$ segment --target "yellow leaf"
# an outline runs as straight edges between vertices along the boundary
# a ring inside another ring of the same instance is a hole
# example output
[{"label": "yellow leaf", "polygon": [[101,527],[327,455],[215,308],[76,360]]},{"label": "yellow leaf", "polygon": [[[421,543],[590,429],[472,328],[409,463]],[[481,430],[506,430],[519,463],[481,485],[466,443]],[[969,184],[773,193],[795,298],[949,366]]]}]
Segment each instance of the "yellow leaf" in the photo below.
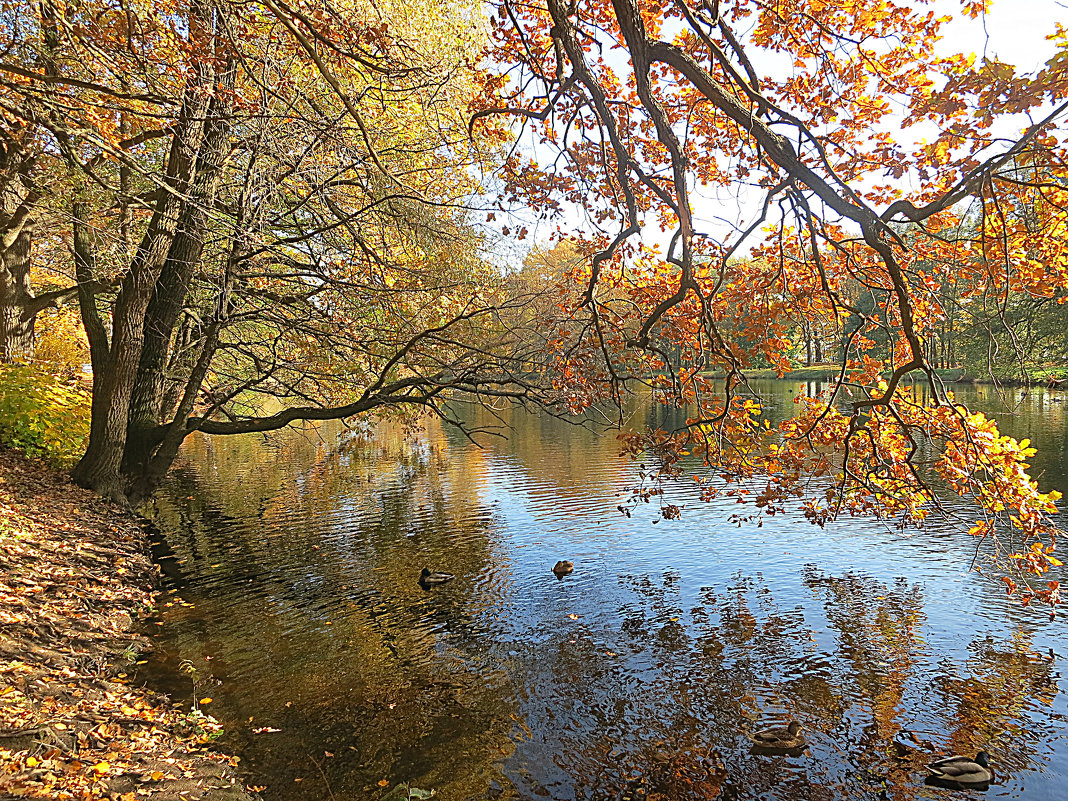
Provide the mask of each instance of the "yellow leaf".
[{"label": "yellow leaf", "polygon": [[383,779],[378,782],[378,786],[384,787],[388,785],[389,784],[389,780],[387,779]]},{"label": "yellow leaf", "polygon": [[103,774],[107,772],[110,768],[110,763],[106,761],[101,761],[93,766],[92,770],[99,774]]},{"label": "yellow leaf", "polygon": [[26,763],[27,767],[34,767],[38,765],[39,761],[35,758],[31,756],[26,759]]},{"label": "yellow leaf", "polygon": [[209,697],[204,697],[206,698],[201,698],[199,702],[201,705],[213,703],[213,699]]}]

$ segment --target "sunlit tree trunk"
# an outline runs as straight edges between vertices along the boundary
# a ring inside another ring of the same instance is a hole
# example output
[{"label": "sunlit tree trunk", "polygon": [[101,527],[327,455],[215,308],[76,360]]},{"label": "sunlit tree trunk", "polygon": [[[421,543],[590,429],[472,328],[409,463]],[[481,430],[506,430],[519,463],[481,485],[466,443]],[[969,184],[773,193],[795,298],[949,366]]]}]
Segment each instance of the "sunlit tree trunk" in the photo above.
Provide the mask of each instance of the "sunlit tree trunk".
[{"label": "sunlit tree trunk", "polygon": [[[177,229],[145,313],[142,345],[136,379],[132,389],[128,433],[122,469],[126,475],[138,475],[144,471],[158,443],[155,432],[163,420],[163,402],[172,337],[180,314],[185,304],[193,272],[202,259],[207,233],[207,212],[214,204],[229,140],[230,119],[224,102],[213,99],[194,170],[194,178]],[[233,81],[233,66],[224,71],[215,96],[231,91]]]},{"label": "sunlit tree trunk", "polygon": [[162,192],[147,230],[134,256],[129,271],[121,282],[112,317],[111,341],[106,356],[95,367],[93,418],[88,449],[72,473],[77,484],[115,498],[125,498],[125,482],[120,471],[126,448],[131,406],[144,340],[145,316],[176,232],[183,205],[180,199],[187,187],[192,160],[188,156],[199,144],[204,104],[197,99],[193,86],[187,94],[186,113],[177,127],[168,161],[168,183],[176,191]]},{"label": "sunlit tree trunk", "polygon": [[39,197],[33,192],[14,213],[0,215],[0,363],[33,360],[35,353],[35,324],[38,314],[45,309],[58,305],[77,290],[73,287],[34,293],[30,276],[33,241],[37,226],[32,209]]},{"label": "sunlit tree trunk", "polygon": [[36,315],[33,305],[29,274],[32,237],[32,223],[27,222],[16,231],[8,244],[9,236],[3,236],[3,248],[0,252],[0,362],[5,363],[32,358],[34,350],[34,323]]},{"label": "sunlit tree trunk", "polygon": [[176,210],[169,194],[158,207],[129,273],[123,282],[114,308],[110,349],[94,375],[94,403],[89,445],[85,454],[72,473],[76,482],[110,497],[122,497],[125,493],[120,471],[126,444],[130,407],[142,346],[144,313],[152,297],[153,286],[177,222]]},{"label": "sunlit tree trunk", "polygon": [[35,297],[31,287],[30,274],[33,238],[36,226],[35,207],[40,198],[40,191],[34,187],[28,176],[34,159],[23,156],[15,145],[7,147],[0,145],[0,362],[9,363],[16,360],[32,358],[34,350],[34,324],[37,313],[55,301],[59,293],[48,293],[40,298]]}]

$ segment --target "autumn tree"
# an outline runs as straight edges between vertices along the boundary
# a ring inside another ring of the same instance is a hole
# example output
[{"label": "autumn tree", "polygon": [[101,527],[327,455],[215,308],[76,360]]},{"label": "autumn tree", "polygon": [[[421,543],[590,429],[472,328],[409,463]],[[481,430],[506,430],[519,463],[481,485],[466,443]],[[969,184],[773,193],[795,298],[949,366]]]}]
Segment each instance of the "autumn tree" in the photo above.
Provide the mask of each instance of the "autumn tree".
[{"label": "autumn tree", "polygon": [[76,290],[71,282],[54,280],[47,285],[34,280],[33,260],[38,228],[55,221],[46,213],[42,216],[42,199],[47,190],[43,183],[41,164],[49,156],[41,151],[41,144],[33,126],[17,124],[0,128],[0,364],[33,357],[36,318],[40,312],[73,296]]},{"label": "autumn tree", "polygon": [[469,140],[466,111],[479,86],[476,49],[485,32],[476,5],[417,6],[404,3],[287,4],[273,0],[256,7],[216,0],[172,4],[44,3],[12,9],[6,52],[19,54],[18,63],[0,63],[0,97],[9,131],[29,130],[72,179],[73,188],[46,198],[67,216],[71,263],[94,372],[90,445],[73,473],[79,483],[113,497],[139,498],[152,491],[186,436],[196,430],[219,434],[274,430],[295,421],[348,417],[376,410],[416,407],[447,415],[442,394],[451,389],[480,397],[530,397],[542,350],[520,312],[526,300],[481,255],[482,243],[468,220],[468,206],[504,135],[499,129]]},{"label": "autumn tree", "polygon": [[[1068,352],[1066,292],[1063,280],[1028,280],[1028,265],[1038,259],[1046,261],[1038,275],[1063,272],[1064,256],[1048,248],[1065,239],[1064,220],[1061,209],[1050,204],[1060,202],[1066,188],[1060,171],[1038,170],[1025,153],[1005,170],[1005,178],[1035,187],[1044,187],[1045,191],[1022,192],[997,211],[1016,232],[1025,232],[1030,241],[1022,240],[1013,260],[1006,260],[997,250],[989,255],[978,247],[973,268],[980,267],[986,275],[983,281],[945,282],[942,291],[945,322],[942,343],[973,375],[1030,382],[1045,362],[1063,362]],[[965,218],[955,236],[979,246],[984,229],[978,206],[974,214]]]},{"label": "autumn tree", "polygon": [[[595,247],[561,358],[580,364],[587,381],[572,388],[576,407],[615,399],[635,380],[669,391],[670,402],[694,409],[685,431],[651,431],[632,442],[635,452],[653,449],[671,473],[684,451],[702,454],[716,476],[707,492],[753,492],[761,509],[774,512],[799,495],[810,518],[818,524],[843,514],[873,514],[920,522],[936,507],[932,474],[978,505],[972,532],[994,557],[1006,557],[1040,575],[1052,564],[1054,493],[1042,493],[1027,474],[1028,445],[1001,436],[993,422],[957,403],[932,368],[944,286],[953,282],[957,293],[1047,294],[1065,289],[1065,153],[1061,126],[1068,108],[1068,51],[1064,43],[1044,69],[1026,76],[996,59],[941,52],[940,39],[947,20],[921,2],[813,0],[619,0],[583,3],[499,1],[494,19],[494,58],[508,69],[490,81],[473,125],[507,116],[528,129],[541,153],[514,153],[508,164],[513,191],[583,209]],[[745,370],[758,354],[784,365],[792,330],[785,314],[767,317],[747,311],[778,306],[842,335],[840,373],[828,393],[801,401],[799,415],[775,428],[764,425],[758,402],[744,396]],[[1038,200],[1048,216],[1039,231],[1008,211]],[[929,386],[929,404],[902,390],[913,373]],[[1032,587],[1045,601],[1059,600],[1054,582]],[[974,237],[953,236],[968,215],[977,220]],[[977,18],[987,4],[968,0],[957,12]],[[736,222],[716,199],[750,210]],[[657,342],[680,343],[678,360]],[[709,371],[727,376],[723,385],[705,378]]]}]

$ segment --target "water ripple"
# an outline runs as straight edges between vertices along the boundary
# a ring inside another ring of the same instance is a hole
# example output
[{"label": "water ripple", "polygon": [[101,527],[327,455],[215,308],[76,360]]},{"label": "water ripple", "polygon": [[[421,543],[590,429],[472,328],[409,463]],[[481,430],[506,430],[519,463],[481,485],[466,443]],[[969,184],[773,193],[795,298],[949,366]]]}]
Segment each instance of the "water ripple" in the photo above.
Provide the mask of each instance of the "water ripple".
[{"label": "water ripple", "polygon": [[[415,442],[383,428],[375,445],[342,438],[337,450],[300,435],[191,441],[159,504],[157,552],[173,593],[150,674],[160,688],[187,698],[190,679],[174,669],[182,658],[193,662],[228,732],[223,744],[240,752],[251,782],[268,784],[267,799],[374,798],[382,781],[432,789],[445,801],[503,797],[573,799],[874,799],[888,786],[898,801],[929,798],[918,759],[894,756],[904,726],[939,751],[990,749],[1002,782],[987,795],[1054,801],[1068,780],[1068,707],[1061,667],[1065,652],[1062,624],[1005,603],[1000,587],[967,570],[973,544],[944,520],[909,538],[871,521],[847,520],[819,529],[790,514],[738,526],[732,501],[700,502],[691,487],[668,488],[685,513],[679,521],[658,520],[651,505],[626,518],[615,509],[638,467],[618,459],[614,438],[516,415],[511,440],[481,449],[438,429]],[[806,756],[769,758],[750,754],[745,731],[794,719],[803,722],[811,744]],[[1041,449],[1043,435],[1064,445],[1063,403],[1011,418]],[[415,581],[422,567],[455,573],[455,580],[425,592]],[[1038,456],[1035,466],[1068,487],[1058,463]],[[559,558],[575,562],[575,572],[559,581],[550,570]],[[793,409],[781,387],[780,407]],[[313,755],[324,773],[307,768]]]}]

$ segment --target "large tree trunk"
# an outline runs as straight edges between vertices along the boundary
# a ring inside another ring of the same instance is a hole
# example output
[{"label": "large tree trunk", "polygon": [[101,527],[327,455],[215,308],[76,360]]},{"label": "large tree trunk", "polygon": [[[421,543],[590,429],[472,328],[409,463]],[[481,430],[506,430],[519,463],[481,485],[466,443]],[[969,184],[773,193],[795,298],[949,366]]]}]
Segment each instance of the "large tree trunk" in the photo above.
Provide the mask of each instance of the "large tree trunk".
[{"label": "large tree trunk", "polygon": [[98,375],[94,375],[94,394],[93,415],[88,448],[72,474],[78,484],[112,498],[123,498],[126,490],[119,471],[125,448],[130,405],[141,351],[144,315],[151,298],[154,284],[177,224],[177,203],[171,193],[167,193],[158,206],[129,272],[123,280],[113,313],[111,346]]},{"label": "large tree trunk", "polygon": [[[167,425],[158,427],[147,434],[153,449],[146,454],[145,461],[131,477],[128,499],[135,503],[149,497],[157,488],[159,483],[170,468],[184,439],[196,427],[189,424],[196,400],[220,341],[220,334],[232,308],[232,286],[237,267],[245,257],[241,238],[235,238],[232,243],[216,301],[213,318],[207,326],[200,344],[199,355],[181,389],[181,398],[173,412],[172,418]],[[240,211],[241,218],[247,210],[242,200]]]},{"label": "large tree trunk", "polygon": [[195,176],[177,230],[162,268],[144,318],[142,348],[130,406],[128,434],[122,468],[124,474],[134,477],[145,471],[158,442],[154,432],[162,422],[162,404],[167,377],[166,372],[174,329],[185,303],[194,269],[201,263],[207,232],[207,213],[214,204],[227,152],[231,125],[228,103],[219,98],[228,96],[233,86],[234,69],[231,64],[220,76],[210,108],[194,171]]},{"label": "large tree trunk", "polygon": [[[213,197],[218,178],[213,151],[219,149],[218,136],[207,123],[218,103],[218,92],[229,93],[217,77],[213,60],[196,61],[196,72],[187,85],[167,160],[166,189],[157,200],[153,216],[123,279],[113,308],[111,341],[94,382],[93,418],[88,448],[72,474],[77,483],[109,497],[125,499],[144,461],[142,445],[127,469],[123,469],[133,422],[135,441],[149,447],[148,432],[158,424],[158,392],[140,379],[155,381],[162,371],[153,369],[162,348],[164,361],[174,321],[168,322],[172,302],[180,295],[179,309],[189,280],[182,275],[200,260],[204,235],[200,197]],[[210,3],[194,0],[189,11],[190,35],[210,53],[216,30],[216,12]],[[145,371],[140,370],[143,356],[149,361]]]},{"label": "large tree trunk", "polygon": [[31,253],[34,224],[32,213],[33,197],[22,202],[12,213],[4,213],[0,219],[0,362],[5,363],[32,358],[34,353],[34,325],[38,308],[30,284]]},{"label": "large tree trunk", "polygon": [[[173,420],[164,428],[153,433],[153,443],[154,449],[146,455],[145,462],[139,466],[136,474],[132,475],[128,496],[134,504],[148,497],[154,492],[176,458],[180,445],[189,432],[187,424],[196,399],[218,345],[223,320],[217,319],[209,327],[201,347],[200,355],[186,382],[181,400],[176,408]],[[220,297],[220,304],[224,306],[228,303],[228,288]]]},{"label": "large tree trunk", "polygon": [[94,375],[93,417],[87,450],[71,474],[78,484],[113,499],[124,499],[128,483],[122,474],[121,467],[126,445],[131,402],[141,356],[146,312],[178,226],[191,176],[195,154],[201,142],[206,103],[203,99],[205,75],[201,71],[188,87],[168,158],[168,191],[162,192],[143,238],[122,281],[114,306],[110,347]]}]

